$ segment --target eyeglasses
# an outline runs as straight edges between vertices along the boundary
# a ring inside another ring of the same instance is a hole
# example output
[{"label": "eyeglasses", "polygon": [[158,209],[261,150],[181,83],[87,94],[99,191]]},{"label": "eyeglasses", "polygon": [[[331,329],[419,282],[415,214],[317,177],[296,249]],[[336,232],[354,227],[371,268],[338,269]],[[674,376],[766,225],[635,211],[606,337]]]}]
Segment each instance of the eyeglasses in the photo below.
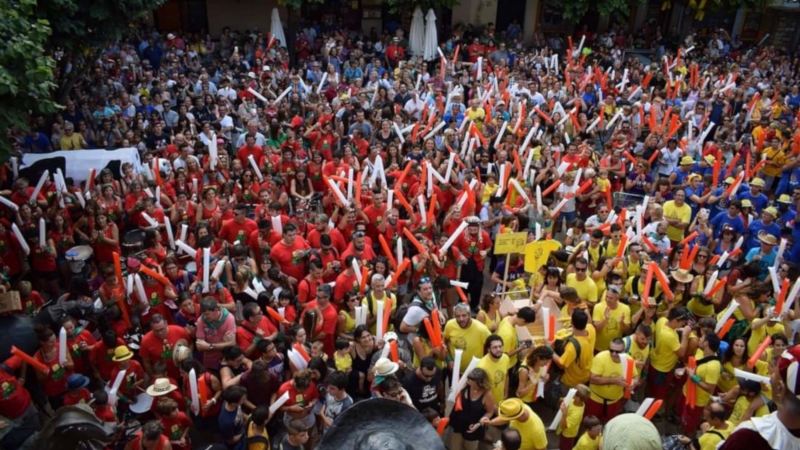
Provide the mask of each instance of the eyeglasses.
[{"label": "eyeglasses", "polygon": [[581,273],[588,271],[586,267],[580,268],[576,267],[575,270],[576,272]]},{"label": "eyeglasses", "polygon": [[622,353],[622,351],[620,350],[616,350],[610,349],[609,351],[613,356],[613,354],[617,354],[617,355]]},{"label": "eyeglasses", "polygon": [[708,258],[708,255],[704,254],[700,254],[696,256],[698,256],[698,258]]}]

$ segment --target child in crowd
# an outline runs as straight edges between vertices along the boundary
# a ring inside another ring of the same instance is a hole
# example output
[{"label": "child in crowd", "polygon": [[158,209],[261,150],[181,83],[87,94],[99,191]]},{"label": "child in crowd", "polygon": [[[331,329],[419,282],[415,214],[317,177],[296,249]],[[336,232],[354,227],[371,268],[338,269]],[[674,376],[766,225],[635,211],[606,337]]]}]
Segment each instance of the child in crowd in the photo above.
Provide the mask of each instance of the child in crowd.
[{"label": "child in crowd", "polygon": [[25,315],[35,315],[43,305],[44,301],[39,292],[32,289],[32,284],[28,281],[21,281],[18,287],[23,311]]},{"label": "child in crowd", "polygon": [[584,385],[577,385],[577,392],[569,406],[562,401],[560,405],[560,409],[562,414],[561,421],[556,431],[560,437],[559,446],[560,450],[568,450],[572,449],[579,431],[584,412],[586,400],[589,398],[589,388]]},{"label": "child in crowd", "polygon": [[170,397],[165,397],[158,400],[158,410],[161,416],[160,421],[163,427],[163,435],[169,439],[173,449],[178,450],[186,450],[191,449],[191,445],[188,434],[193,422],[188,417],[185,413],[179,410],[177,402]]},{"label": "child in crowd", "polygon": [[95,414],[101,421],[115,424],[118,423],[115,413],[114,408],[108,404],[108,393],[103,389],[95,391],[92,395],[94,400],[91,404]]},{"label": "child in crowd", "polygon": [[352,369],[352,357],[350,351],[351,343],[347,340],[339,337],[335,342],[335,352],[334,357],[336,370],[344,373],[349,374]]},{"label": "child in crowd", "polygon": [[304,445],[308,442],[309,438],[308,430],[302,422],[297,419],[292,419],[285,428],[287,432],[278,448],[280,450],[302,450]]},{"label": "child in crowd", "polygon": [[603,427],[600,421],[597,417],[590,415],[583,420],[583,426],[586,430],[585,432],[578,441],[573,450],[598,450],[599,448],[601,435]]},{"label": "child in crowd", "polygon": [[88,404],[91,399],[91,392],[86,388],[90,381],[88,377],[75,373],[70,375],[67,382],[67,388],[68,390],[64,397],[64,405],[69,406],[79,404]]}]

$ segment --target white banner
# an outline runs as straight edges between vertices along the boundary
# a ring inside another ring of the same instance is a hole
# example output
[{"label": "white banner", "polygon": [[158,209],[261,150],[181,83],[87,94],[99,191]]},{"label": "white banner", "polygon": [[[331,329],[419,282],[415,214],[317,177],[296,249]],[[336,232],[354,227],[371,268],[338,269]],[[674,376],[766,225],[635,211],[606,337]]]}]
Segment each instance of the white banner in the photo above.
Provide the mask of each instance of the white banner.
[{"label": "white banner", "polygon": [[[21,170],[38,162],[56,158],[63,158],[65,162],[64,177],[70,177],[75,181],[76,185],[86,180],[91,169],[95,167],[97,175],[110,163],[114,161],[120,161],[120,171],[122,163],[129,162],[134,166],[134,173],[141,173],[141,163],[138,150],[132,147],[113,150],[83,150],[61,151],[43,154],[25,154],[22,159]],[[121,175],[115,174],[115,178]]]}]

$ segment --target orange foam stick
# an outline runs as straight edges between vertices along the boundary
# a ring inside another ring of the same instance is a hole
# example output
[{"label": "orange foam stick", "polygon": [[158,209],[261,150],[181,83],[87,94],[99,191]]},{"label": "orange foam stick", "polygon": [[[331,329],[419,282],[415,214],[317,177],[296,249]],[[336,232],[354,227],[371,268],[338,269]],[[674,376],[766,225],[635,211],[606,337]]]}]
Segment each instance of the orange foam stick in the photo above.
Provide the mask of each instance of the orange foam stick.
[{"label": "orange foam stick", "polygon": [[331,175],[327,177],[330,179],[341,183],[349,183],[349,179],[348,178],[335,175]]},{"label": "orange foam stick", "polygon": [[570,112],[569,114],[574,127],[577,130],[575,131],[582,130],[582,126],[580,125],[580,121],[578,120],[577,113],[574,113]]},{"label": "orange foam stick", "polygon": [[145,265],[140,265],[140,271],[144,274],[150,276],[155,279],[159,282],[164,285],[170,285],[171,283],[166,277],[154,271]]},{"label": "orange foam stick", "polygon": [[404,228],[403,233],[406,237],[414,246],[418,251],[421,254],[427,253],[428,250],[423,246],[409,230],[408,228]]},{"label": "orange foam stick", "polygon": [[625,253],[625,249],[627,245],[628,238],[626,234],[622,234],[617,254],[617,258],[623,258]]},{"label": "orange foam stick", "polygon": [[652,70],[651,72],[650,70],[645,76],[644,81],[643,79],[642,86],[643,90],[646,89],[651,81],[653,74]]},{"label": "orange foam stick", "polygon": [[587,190],[592,186],[592,181],[593,180],[589,179],[584,181],[576,192],[576,195],[580,195]]},{"label": "orange foam stick", "polygon": [[424,325],[430,341],[433,348],[437,348],[438,346],[436,344],[435,340],[435,336],[433,326],[429,318],[430,317],[425,317],[423,320]]},{"label": "orange foam stick", "polygon": [[728,176],[732,176],[737,163],[740,158],[740,153],[737,152],[734,156],[733,160],[731,162],[726,171],[726,175]]},{"label": "orange foam stick", "polygon": [[516,168],[517,172],[517,177],[519,177],[523,175],[523,171],[521,163],[517,149],[512,152],[513,153],[514,161],[514,167]]},{"label": "orange foam stick", "polygon": [[627,151],[625,151],[624,154],[625,157],[631,162],[635,165],[639,162]]},{"label": "orange foam stick", "polygon": [[[128,328],[131,328],[131,323],[128,310],[127,305],[125,305],[124,299],[121,295],[117,301],[122,314],[123,320]],[[120,256],[117,252],[113,252],[112,255],[114,260],[115,272],[119,283],[122,287],[123,281],[121,267]]]},{"label": "orange foam stick", "polygon": [[751,175],[750,176],[751,160],[751,152],[747,152],[746,154],[745,161],[745,168],[744,172],[745,174],[745,178],[749,179]]},{"label": "orange foam stick", "polygon": [[[696,385],[692,380],[687,380],[686,391],[686,398],[688,405],[693,408],[696,407]],[[694,370],[696,369],[696,361],[694,356],[689,357],[688,368]]]},{"label": "orange foam stick", "polygon": [[652,108],[651,110],[648,119],[648,124],[649,128],[652,133],[658,134],[657,119],[655,112]]},{"label": "orange foam stick", "polygon": [[[691,251],[688,255],[685,262],[685,266],[681,267],[684,269],[689,270],[692,266],[700,247],[699,245],[696,245],[692,247]],[[685,250],[683,254],[686,254]]]},{"label": "orange foam stick", "polygon": [[413,208],[407,200],[400,189],[401,188],[395,188],[395,197],[407,211],[409,215],[413,215]]},{"label": "orange foam stick", "polygon": [[117,277],[119,282],[122,283],[123,279],[122,273],[121,266],[120,254],[116,252],[112,252],[112,256],[114,261],[115,273]]},{"label": "orange foam stick", "polygon": [[95,168],[91,168],[89,173],[89,177],[87,181],[87,191],[90,191],[94,189],[96,175],[96,171]]},{"label": "orange foam stick", "polygon": [[766,163],[768,161],[764,160],[761,160],[756,164],[751,173],[751,176],[755,176],[763,167]]},{"label": "orange foam stick", "polygon": [[410,262],[409,258],[405,258],[400,264],[398,268],[394,273],[390,282],[386,284],[385,289],[387,290],[392,288],[397,282],[398,278],[400,278],[409,266]]},{"label": "orange foam stick", "polygon": [[766,338],[759,346],[756,351],[749,359],[747,363],[748,367],[751,369],[755,368],[756,363],[761,357],[765,351],[767,347],[771,344],[771,338],[768,334]]},{"label": "orange foam stick", "polygon": [[398,350],[397,342],[396,340],[392,340],[389,344],[390,344],[390,351],[391,359],[394,363],[399,361]]},{"label": "orange foam stick", "polygon": [[[736,180],[732,185],[727,188],[723,196],[724,197],[730,197],[736,187],[737,189],[739,185],[743,179],[745,175],[745,172],[741,172],[743,173],[740,173]],[[748,156],[749,158],[749,154],[748,152]]]},{"label": "orange foam stick", "polygon": [[714,296],[727,282],[727,277],[723,277],[723,278],[717,281],[710,291],[706,294],[706,298],[710,298]]},{"label": "orange foam stick", "polygon": [[460,298],[463,303],[468,303],[468,299],[462,288],[459,286],[455,286],[456,291],[458,294]]},{"label": "orange foam stick", "polygon": [[402,187],[403,183],[407,177],[414,163],[408,162],[402,172],[399,178],[396,183],[396,186],[401,187]]},{"label": "orange foam stick", "polygon": [[609,208],[611,208],[613,204],[612,195],[611,189],[608,187],[607,186],[605,192],[607,204],[606,206]]},{"label": "orange foam stick", "polygon": [[627,216],[627,212],[626,208],[622,208],[619,215],[617,219],[617,223],[622,227]]},{"label": "orange foam stick", "polygon": [[390,249],[386,240],[383,234],[379,234],[378,237],[381,247],[389,261],[393,269],[397,269],[397,262],[393,254]]},{"label": "orange foam stick", "polygon": [[653,420],[652,419],[659,410],[663,402],[663,400],[659,399],[654,401],[652,405],[645,414],[645,418],[649,420]]},{"label": "orange foam stick", "polygon": [[660,151],[655,151],[648,160],[648,161],[651,166],[655,163],[654,162],[660,154]]},{"label": "orange foam stick", "polygon": [[365,291],[367,280],[369,277],[369,270],[367,266],[366,265],[362,265],[361,270],[361,282],[359,288],[359,295],[363,295]]},{"label": "orange foam stick", "polygon": [[47,373],[49,372],[49,368],[39,361],[29,355],[23,351],[12,345],[11,348],[11,354],[18,357],[36,370],[42,372]]},{"label": "orange foam stick", "polygon": [[458,58],[460,50],[460,45],[457,45],[457,46],[454,52],[453,60],[452,60],[455,65],[458,60]]},{"label": "orange foam stick", "polygon": [[721,255],[715,255],[710,261],[708,264],[711,265],[715,265],[720,258]]},{"label": "orange foam stick", "polygon": [[548,317],[549,325],[548,335],[547,338],[549,342],[551,342],[555,341],[555,334],[556,320],[555,315],[551,313]]},{"label": "orange foam stick", "polygon": [[421,193],[425,196],[425,190],[424,186],[426,186],[427,180],[427,164],[421,164],[421,168],[420,181],[418,185],[418,190],[417,194]]},{"label": "orange foam stick", "polygon": [[386,300],[384,302],[384,315],[382,319],[383,321],[383,330],[388,331],[389,329],[389,325],[391,314],[393,304],[391,298],[387,296]]},{"label": "orange foam stick", "polygon": [[658,249],[650,239],[645,236],[642,236],[642,240],[649,249],[654,253],[658,253]]},{"label": "orange foam stick", "polygon": [[542,111],[540,109],[538,106],[535,106],[534,109],[537,114],[538,115],[549,124],[553,124],[553,122],[551,118],[546,114]]},{"label": "orange foam stick", "polygon": [[162,186],[162,180],[159,168],[159,158],[154,158],[153,161],[152,167],[155,178],[156,185],[158,186]]},{"label": "orange foam stick", "polygon": [[293,349],[298,352],[303,359],[307,362],[311,359],[304,345],[300,343],[296,343],[293,345]]},{"label": "orange foam stick", "polygon": [[461,397],[460,392],[456,394],[456,398],[454,407],[455,411],[460,411],[463,409]]},{"label": "orange foam stick", "polygon": [[698,232],[696,231],[695,231],[685,238],[680,242],[680,245],[687,245],[687,244],[698,236]]},{"label": "orange foam stick", "polygon": [[355,188],[355,201],[357,206],[361,208],[361,204],[362,184],[361,182],[362,178],[362,172],[358,171],[355,182],[356,183]]},{"label": "orange foam stick", "polygon": [[561,180],[556,180],[553,184],[542,192],[542,197],[544,197],[548,195],[554,191],[560,186],[561,182]]},{"label": "orange foam stick", "polygon": [[720,339],[723,339],[724,337],[729,331],[734,324],[735,323],[735,319],[733,318],[729,318],[719,331],[717,334]]},{"label": "orange foam stick", "polygon": [[648,270],[646,275],[645,282],[645,286],[644,290],[641,294],[642,304],[646,309],[649,305],[649,298],[651,286],[652,285],[654,268],[651,265]]},{"label": "orange foam stick", "polygon": [[671,114],[669,114],[665,113],[663,119],[662,124],[659,130],[663,133],[668,131],[668,122],[670,118]]},{"label": "orange foam stick", "polygon": [[266,310],[271,319],[272,319],[278,323],[286,323],[287,321],[284,317],[279,314],[274,308],[267,306]]},{"label": "orange foam stick", "polygon": [[[670,125],[669,131],[666,137],[667,141],[668,140],[673,137],[678,130],[682,127],[682,123],[680,122],[674,121],[675,123]],[[677,119],[678,115],[672,115],[673,119]]]},{"label": "orange foam stick", "polygon": [[440,437],[444,434],[446,428],[449,423],[449,417],[443,417],[445,418],[441,418],[437,427],[437,432]]},{"label": "orange foam stick", "polygon": [[672,299],[674,298],[674,295],[670,288],[668,280],[665,274],[660,270],[655,262],[650,262],[650,266],[658,280],[661,283],[663,292],[667,298]]},{"label": "orange foam stick", "polygon": [[419,131],[419,126],[420,122],[419,121],[415,123],[413,128],[412,130],[411,143],[416,142],[418,133]]},{"label": "orange foam stick", "polygon": [[[435,213],[437,202],[436,204],[437,198],[437,194],[434,192],[429,201],[429,208],[427,214],[428,220],[432,222],[435,221]],[[423,213],[423,211],[420,212]]]},{"label": "orange foam stick", "polygon": [[789,289],[790,282],[790,278],[785,278],[782,283],[781,290],[779,297],[776,303],[775,310],[778,315],[782,312],[784,303]]},{"label": "orange foam stick", "polygon": [[[631,398],[632,393],[630,387],[631,383],[632,385],[635,362],[632,358],[628,358],[628,362],[626,367],[626,371],[625,378],[627,386],[624,391],[625,398]],[[626,354],[621,357],[627,358]]]},{"label": "orange foam stick", "polygon": [[486,145],[486,139],[481,132],[473,122],[471,126],[473,132],[480,141],[483,147],[487,146]]},{"label": "orange foam stick", "polygon": [[446,60],[443,58],[441,58],[440,63],[440,76],[443,82],[445,80],[446,70]]},{"label": "orange foam stick", "polygon": [[438,310],[435,309],[431,315],[432,321],[433,330],[435,337],[435,343],[437,348],[442,345],[442,331],[438,313]]},{"label": "orange foam stick", "polygon": [[721,167],[722,159],[718,157],[715,160],[713,168],[713,175],[712,182],[714,187],[718,186],[720,173],[721,171]]}]

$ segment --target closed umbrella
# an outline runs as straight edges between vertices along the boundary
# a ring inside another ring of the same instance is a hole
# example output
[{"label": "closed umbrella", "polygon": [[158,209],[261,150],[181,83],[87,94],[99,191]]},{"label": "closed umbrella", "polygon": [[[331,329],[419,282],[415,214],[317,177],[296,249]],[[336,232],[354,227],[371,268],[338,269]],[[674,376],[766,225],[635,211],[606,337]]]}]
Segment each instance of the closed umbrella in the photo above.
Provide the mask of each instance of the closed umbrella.
[{"label": "closed umbrella", "polygon": [[280,47],[287,47],[287,44],[284,32],[282,23],[280,19],[278,8],[273,8],[271,18],[271,26],[270,30],[272,35],[276,40],[280,42]]},{"label": "closed umbrella", "polygon": [[409,38],[410,55],[415,56],[423,55],[425,42],[425,26],[423,13],[418,6],[413,13]]},{"label": "closed umbrella", "polygon": [[433,9],[430,8],[426,16],[424,45],[424,60],[429,61],[438,58],[438,38],[436,22],[436,17]]}]

